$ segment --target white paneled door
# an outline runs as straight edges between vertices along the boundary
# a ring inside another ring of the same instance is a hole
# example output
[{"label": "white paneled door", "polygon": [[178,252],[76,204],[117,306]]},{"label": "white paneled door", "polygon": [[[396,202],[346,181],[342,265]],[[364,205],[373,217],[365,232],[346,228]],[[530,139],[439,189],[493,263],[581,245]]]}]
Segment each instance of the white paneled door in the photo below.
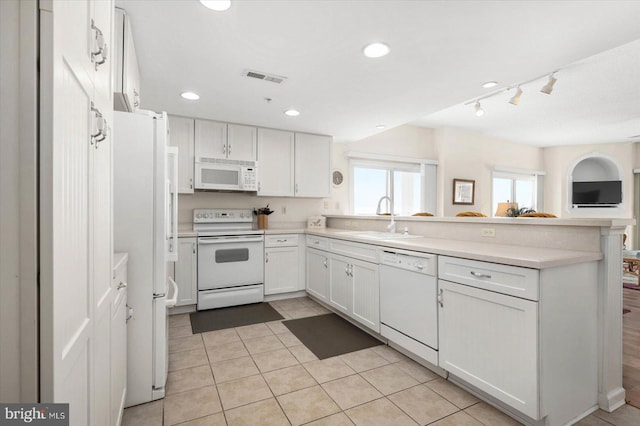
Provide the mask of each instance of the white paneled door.
[{"label": "white paneled door", "polygon": [[111,46],[113,1],[60,0],[53,2],[40,2],[41,101],[40,174],[41,355],[41,402],[70,403],[70,425],[110,424],[109,401],[109,368],[111,289],[111,151],[110,128],[112,113],[111,65],[107,53]]}]

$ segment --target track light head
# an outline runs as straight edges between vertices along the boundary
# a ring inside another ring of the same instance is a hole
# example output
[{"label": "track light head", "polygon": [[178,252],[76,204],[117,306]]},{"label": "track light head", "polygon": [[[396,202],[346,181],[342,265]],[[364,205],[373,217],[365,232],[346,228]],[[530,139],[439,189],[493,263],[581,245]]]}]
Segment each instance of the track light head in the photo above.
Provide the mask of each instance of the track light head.
[{"label": "track light head", "polygon": [[519,104],[520,100],[520,98],[523,92],[521,88],[518,85],[516,94],[509,100],[509,103],[515,106],[516,106]]},{"label": "track light head", "polygon": [[475,104],[475,115],[479,117],[483,116],[485,112],[482,108],[480,103],[478,100]]},{"label": "track light head", "polygon": [[551,94],[554,85],[557,80],[554,76],[553,72],[549,77],[549,79],[546,85],[545,85],[541,88],[540,92],[547,94]]}]

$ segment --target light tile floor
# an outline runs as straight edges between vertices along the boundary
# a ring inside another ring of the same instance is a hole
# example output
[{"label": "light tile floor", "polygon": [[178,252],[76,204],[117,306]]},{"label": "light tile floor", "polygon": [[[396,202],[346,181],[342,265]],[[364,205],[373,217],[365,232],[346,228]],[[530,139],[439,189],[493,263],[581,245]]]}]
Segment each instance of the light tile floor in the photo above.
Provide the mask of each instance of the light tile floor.
[{"label": "light tile floor", "polygon": [[[380,346],[319,361],[280,321],[253,325],[192,335],[188,314],[170,316],[169,371],[165,399],[125,409],[122,426],[198,425],[205,426],[230,425],[265,426],[271,425],[380,426],[388,425],[485,426],[519,425],[514,420],[389,347]],[[627,405],[611,413],[597,411],[577,424],[583,426],[640,426],[640,409]],[[286,320],[330,312],[307,297],[270,302]]]}]

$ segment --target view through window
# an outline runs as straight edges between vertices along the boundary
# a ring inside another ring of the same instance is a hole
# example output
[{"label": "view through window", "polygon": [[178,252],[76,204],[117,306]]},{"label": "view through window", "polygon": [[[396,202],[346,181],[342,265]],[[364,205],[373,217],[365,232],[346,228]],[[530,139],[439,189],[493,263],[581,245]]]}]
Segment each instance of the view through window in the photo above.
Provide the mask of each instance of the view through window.
[{"label": "view through window", "polygon": [[519,208],[537,209],[537,175],[518,174],[495,172],[493,174],[493,196],[492,211],[494,215],[497,210],[498,203],[507,202],[516,202]]},{"label": "view through window", "polygon": [[[379,200],[384,196],[390,197],[393,201],[395,215],[408,216],[420,211],[424,192],[419,164],[388,163],[361,161],[352,161],[352,208],[354,214],[369,215],[375,215]],[[382,213],[391,213],[391,206],[388,200],[383,200],[380,209]]]}]

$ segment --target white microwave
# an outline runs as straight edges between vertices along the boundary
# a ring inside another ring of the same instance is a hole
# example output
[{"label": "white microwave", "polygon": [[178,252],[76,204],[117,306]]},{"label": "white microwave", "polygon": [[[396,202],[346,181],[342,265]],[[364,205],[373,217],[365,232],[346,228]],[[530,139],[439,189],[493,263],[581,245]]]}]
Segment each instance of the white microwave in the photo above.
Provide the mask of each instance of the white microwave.
[{"label": "white microwave", "polygon": [[255,166],[251,166],[244,164],[224,163],[202,162],[196,162],[195,179],[195,189],[212,190],[239,191],[257,191],[257,171]]}]

